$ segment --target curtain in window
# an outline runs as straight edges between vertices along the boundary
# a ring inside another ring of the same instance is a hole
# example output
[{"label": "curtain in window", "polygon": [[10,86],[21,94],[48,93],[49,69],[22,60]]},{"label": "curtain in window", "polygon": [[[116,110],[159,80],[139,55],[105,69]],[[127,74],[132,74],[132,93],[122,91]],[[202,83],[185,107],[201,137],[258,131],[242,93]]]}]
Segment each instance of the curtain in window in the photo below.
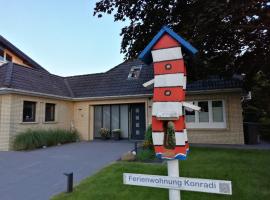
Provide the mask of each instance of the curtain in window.
[{"label": "curtain in window", "polygon": [[102,106],[95,106],[94,109],[94,136],[96,137],[100,137],[100,136],[99,132],[102,127]]},{"label": "curtain in window", "polygon": [[117,129],[121,128],[120,127],[119,124],[120,126],[120,121],[119,116],[120,112],[119,114],[119,105],[112,105],[111,108],[111,121],[112,119],[111,124],[112,127],[111,128],[112,130]]},{"label": "curtain in window", "polygon": [[110,105],[105,105],[107,106],[103,106],[103,123],[102,127],[111,130],[110,121],[110,115],[111,117],[110,113],[111,115],[110,110]]},{"label": "curtain in window", "polygon": [[124,138],[128,138],[129,129],[129,125],[128,120],[129,120],[128,111],[128,105],[120,105],[120,123],[121,135],[122,133],[121,137]]}]

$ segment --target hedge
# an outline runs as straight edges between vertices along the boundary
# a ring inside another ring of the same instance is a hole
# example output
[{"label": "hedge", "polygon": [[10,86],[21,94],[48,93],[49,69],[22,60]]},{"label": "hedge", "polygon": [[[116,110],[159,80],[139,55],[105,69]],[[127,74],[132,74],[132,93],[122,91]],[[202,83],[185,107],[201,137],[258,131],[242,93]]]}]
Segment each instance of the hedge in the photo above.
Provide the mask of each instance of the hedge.
[{"label": "hedge", "polygon": [[14,140],[13,145],[14,150],[30,150],[44,147],[55,146],[55,145],[68,143],[75,142],[79,140],[79,134],[75,131],[70,131],[62,129],[37,129],[35,130],[29,129],[23,132],[22,132],[15,136]]}]

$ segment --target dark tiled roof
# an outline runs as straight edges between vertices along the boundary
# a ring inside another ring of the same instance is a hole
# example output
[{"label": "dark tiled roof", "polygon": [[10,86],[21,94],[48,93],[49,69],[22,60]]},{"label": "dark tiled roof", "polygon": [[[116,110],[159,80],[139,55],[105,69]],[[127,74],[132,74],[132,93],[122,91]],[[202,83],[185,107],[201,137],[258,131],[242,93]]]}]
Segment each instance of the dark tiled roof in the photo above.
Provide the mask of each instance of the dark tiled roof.
[{"label": "dark tiled roof", "polygon": [[[153,72],[152,67],[150,67],[139,60],[134,60],[136,61],[131,61],[125,62],[119,65],[104,73],[93,74],[87,75],[67,77],[67,79],[73,92],[76,97],[93,97],[112,96],[129,95],[148,94],[152,92],[151,90],[144,88],[142,84],[150,80],[153,76]],[[138,79],[131,79],[133,80],[128,79],[131,66],[142,65],[141,73]]]},{"label": "dark tiled roof", "polygon": [[18,56],[22,59],[26,61],[28,63],[34,68],[38,69],[42,71],[46,71],[47,73],[47,70],[46,70],[24,53],[10,42],[2,36],[0,34],[0,46],[2,46],[6,48]]},{"label": "dark tiled roof", "polygon": [[[93,74],[77,76],[62,77],[51,74],[47,71],[39,70],[21,66],[13,63],[8,63],[0,66],[0,87],[5,87],[53,95],[78,98],[93,97],[123,96],[128,95],[151,95],[153,91],[150,89],[144,88],[142,84],[152,79],[153,77],[153,67],[146,64],[139,60],[135,60],[122,63],[119,65],[104,73]],[[213,78],[215,79],[201,80],[190,83],[187,86],[187,91],[193,91],[210,90],[234,88],[242,88],[242,82],[234,79],[227,79]],[[132,66],[137,66],[142,65],[141,73],[138,79],[128,79],[128,75]]]},{"label": "dark tiled roof", "polygon": [[202,80],[195,81],[191,83],[187,84],[187,91],[194,91],[211,90],[223,89],[234,88],[242,88],[242,81],[235,79],[229,79],[216,78],[212,79]]},{"label": "dark tiled roof", "polygon": [[[0,88],[1,87],[5,87],[33,92],[55,95],[63,96],[68,97],[72,97],[62,77],[51,74],[47,72],[42,71],[27,67],[25,67],[12,63],[8,63],[0,66],[0,72],[5,73],[4,82],[0,81]],[[0,75],[0,80],[2,80],[2,78]]]}]

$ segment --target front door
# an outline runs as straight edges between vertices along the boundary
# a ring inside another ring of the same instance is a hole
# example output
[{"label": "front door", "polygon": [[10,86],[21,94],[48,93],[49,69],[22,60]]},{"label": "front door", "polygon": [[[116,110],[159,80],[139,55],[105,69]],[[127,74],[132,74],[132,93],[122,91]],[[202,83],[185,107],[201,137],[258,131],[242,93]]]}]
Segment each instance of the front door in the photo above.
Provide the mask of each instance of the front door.
[{"label": "front door", "polygon": [[134,140],[143,140],[146,128],[145,115],[145,104],[143,103],[139,103],[141,104],[132,104],[130,105],[131,111],[131,139]]}]

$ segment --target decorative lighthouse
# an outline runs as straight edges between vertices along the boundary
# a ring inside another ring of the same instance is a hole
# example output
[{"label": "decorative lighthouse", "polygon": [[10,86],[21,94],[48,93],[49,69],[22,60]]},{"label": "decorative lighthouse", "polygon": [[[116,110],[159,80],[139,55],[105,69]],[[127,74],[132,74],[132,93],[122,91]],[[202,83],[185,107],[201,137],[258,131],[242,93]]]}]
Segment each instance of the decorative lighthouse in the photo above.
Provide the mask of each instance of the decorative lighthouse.
[{"label": "decorative lighthouse", "polygon": [[153,62],[154,72],[154,79],[144,84],[146,87],[154,83],[152,114],[152,134],[154,147],[157,157],[164,159],[174,159],[185,160],[189,149],[184,113],[184,107],[188,107],[195,110],[200,110],[197,106],[192,105],[185,102],[185,96],[187,76],[186,69],[182,53],[182,47],[190,53],[194,54],[198,51],[181,37],[167,27],[163,27],[157,35],[153,39],[138,57],[147,62]]}]

